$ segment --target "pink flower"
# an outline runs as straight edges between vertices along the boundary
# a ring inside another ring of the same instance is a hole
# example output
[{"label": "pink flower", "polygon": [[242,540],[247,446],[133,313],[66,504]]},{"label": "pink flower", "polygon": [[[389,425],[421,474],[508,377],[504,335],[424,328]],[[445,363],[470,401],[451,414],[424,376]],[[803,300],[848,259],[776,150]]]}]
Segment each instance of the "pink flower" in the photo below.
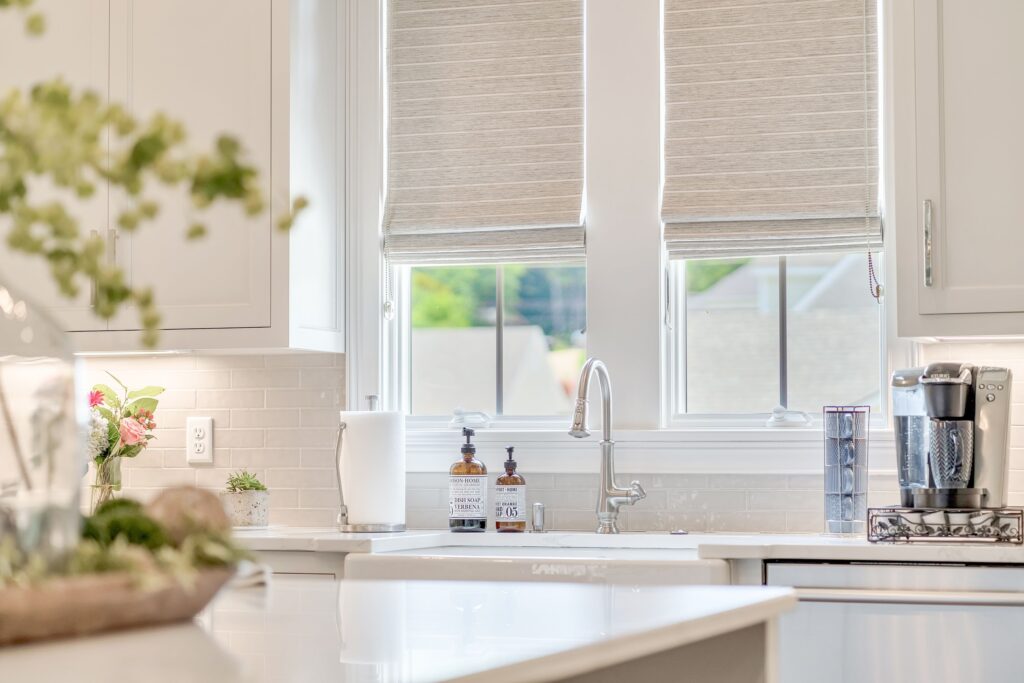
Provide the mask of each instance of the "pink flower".
[{"label": "pink flower", "polygon": [[102,392],[94,390],[89,392],[88,398],[89,402],[89,407],[92,408],[104,404],[104,397]]},{"label": "pink flower", "polygon": [[137,444],[145,440],[145,427],[134,418],[123,418],[119,424],[119,432],[121,440],[125,445],[129,446]]}]

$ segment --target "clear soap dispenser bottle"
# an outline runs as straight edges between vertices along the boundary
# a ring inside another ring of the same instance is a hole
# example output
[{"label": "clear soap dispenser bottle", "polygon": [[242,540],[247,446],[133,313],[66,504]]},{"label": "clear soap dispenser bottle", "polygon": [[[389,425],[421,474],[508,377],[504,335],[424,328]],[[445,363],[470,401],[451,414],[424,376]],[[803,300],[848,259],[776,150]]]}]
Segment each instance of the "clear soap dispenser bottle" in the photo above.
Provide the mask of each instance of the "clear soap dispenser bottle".
[{"label": "clear soap dispenser bottle", "polygon": [[524,478],[516,472],[517,463],[513,458],[514,447],[509,446],[507,450],[508,457],[504,464],[505,473],[497,478],[495,493],[495,527],[498,532],[524,532],[526,528],[526,483]]},{"label": "clear soap dispenser bottle", "polygon": [[487,467],[475,457],[477,447],[470,441],[476,432],[469,428],[463,428],[462,433],[466,440],[461,449],[462,458],[451,466],[449,480],[449,529],[454,532],[481,532],[486,530],[487,514]]}]

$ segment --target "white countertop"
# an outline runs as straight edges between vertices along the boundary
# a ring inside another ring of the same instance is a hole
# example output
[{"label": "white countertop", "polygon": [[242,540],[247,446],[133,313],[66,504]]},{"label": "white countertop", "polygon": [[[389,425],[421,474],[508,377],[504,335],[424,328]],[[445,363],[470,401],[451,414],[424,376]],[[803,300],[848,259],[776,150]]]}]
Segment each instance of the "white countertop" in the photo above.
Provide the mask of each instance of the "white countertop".
[{"label": "white countertop", "polygon": [[1,649],[0,668],[3,681],[143,682],[235,683],[245,681],[330,681],[337,683],[374,680],[410,682],[452,680],[494,683],[552,680],[584,673],[717,636],[770,620],[797,604],[792,589],[753,587],[619,587],[570,584],[487,582],[370,582],[276,577],[268,587],[225,590],[195,623]]},{"label": "white countertop", "polygon": [[343,534],[328,528],[278,527],[264,530],[240,531],[236,535],[242,545],[254,551],[292,550],[349,553],[372,553],[452,547],[600,548],[673,549],[694,549],[701,559],[743,559],[918,562],[1024,564],[1024,546],[981,543],[869,543],[863,538],[838,537],[821,534],[730,534],[698,533],[683,535],[650,532],[609,535],[575,532],[521,533],[454,533],[447,531],[421,530],[390,534]]}]

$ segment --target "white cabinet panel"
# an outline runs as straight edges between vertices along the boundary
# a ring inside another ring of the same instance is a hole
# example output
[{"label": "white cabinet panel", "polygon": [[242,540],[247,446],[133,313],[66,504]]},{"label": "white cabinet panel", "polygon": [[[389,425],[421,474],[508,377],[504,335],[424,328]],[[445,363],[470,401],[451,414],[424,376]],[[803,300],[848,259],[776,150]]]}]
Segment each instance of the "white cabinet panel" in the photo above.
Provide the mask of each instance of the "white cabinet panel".
[{"label": "white cabinet panel", "polygon": [[1024,179],[1024,130],[1019,117],[1024,105],[1024,84],[1019,73],[1024,60],[1024,42],[1019,39],[1024,26],[1024,4],[1017,0],[987,0],[981,4],[939,0],[918,0],[916,8],[917,43],[918,203],[932,202],[932,284],[919,287],[920,312],[926,313],[1024,312],[1024,278],[1020,248],[1024,246],[1024,204],[1019,195]]},{"label": "white cabinet panel", "polygon": [[[0,13],[0,97],[4,97],[15,87],[26,93],[36,83],[60,77],[79,92],[89,89],[107,98],[107,53],[108,3],[104,0],[77,0],[71,3],[60,0],[38,0],[32,9],[45,15],[47,27],[45,34],[34,38],[25,34],[23,14],[9,9]],[[77,298],[70,299],[60,294],[49,273],[49,267],[40,258],[11,250],[4,241],[0,241],[0,274],[38,303],[46,306],[68,330],[98,330],[106,328],[106,322],[94,316],[90,303],[90,288],[83,286]],[[57,199],[73,210],[83,233],[94,231],[105,236],[107,229],[107,185],[101,182],[92,198],[81,200],[48,184],[37,182],[31,186],[33,204]],[[5,241],[9,225],[4,217],[0,217],[0,234]]]},{"label": "white cabinet panel", "polygon": [[1019,606],[985,607],[966,605],[940,605],[801,602],[796,610],[779,617],[779,683],[859,683],[893,681],[1019,681],[1021,675],[1019,635],[1024,627],[1024,611]]},{"label": "white cabinet panel", "polygon": [[1024,245],[1024,205],[1018,196],[1024,183],[1024,133],[1019,114],[1024,104],[1024,84],[1019,75],[1024,59],[1024,4],[1016,0],[987,0],[981,4],[951,0],[916,0],[906,3],[889,1],[888,76],[893,128],[889,137],[894,150],[894,222],[898,261],[899,332],[900,336],[937,337],[1024,335],[1024,273],[1019,256]]},{"label": "white cabinet panel", "polygon": [[[229,131],[241,140],[252,163],[259,168],[264,197],[270,201],[272,176],[271,159],[271,0],[113,0],[111,89],[114,97],[125,102],[133,114],[144,119],[163,111],[185,124],[193,151],[210,147],[219,135]],[[135,233],[121,233],[117,251],[118,262],[128,269],[132,285],[153,286],[166,329],[241,327],[263,327],[271,325],[271,277],[272,219],[270,211],[249,218],[237,207],[219,207],[196,212],[184,192],[161,190],[152,194],[162,203],[159,217]],[[206,238],[185,244],[184,233],[195,219],[202,220],[210,230]],[[112,329],[137,329],[137,314],[129,309],[112,321]],[[112,221],[124,200],[115,194],[111,203]]]}]

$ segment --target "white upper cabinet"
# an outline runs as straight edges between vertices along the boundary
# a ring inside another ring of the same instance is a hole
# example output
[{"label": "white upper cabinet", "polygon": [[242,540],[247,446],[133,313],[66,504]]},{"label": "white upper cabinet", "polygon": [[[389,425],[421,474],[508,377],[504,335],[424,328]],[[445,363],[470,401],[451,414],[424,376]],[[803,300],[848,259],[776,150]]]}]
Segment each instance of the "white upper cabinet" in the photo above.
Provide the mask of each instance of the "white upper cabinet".
[{"label": "white upper cabinet", "polygon": [[[193,208],[186,188],[166,188],[152,180],[146,192],[160,203],[159,217],[131,232],[117,229],[117,217],[127,202],[119,190],[106,188],[78,214],[108,239],[108,258],[123,268],[132,286],[152,287],[161,316],[160,349],[268,349],[293,347],[337,352],[344,351],[345,142],[347,135],[345,5],[329,0],[51,0],[39,4],[51,29],[35,43],[19,35],[17,44],[7,38],[23,29],[12,11],[0,14],[0,85],[25,85],[56,74],[99,90],[143,121],[159,111],[185,124],[191,152],[208,150],[223,133],[240,139],[248,160],[258,168],[268,211],[248,217],[239,206],[216,206],[200,211]],[[108,323],[93,317],[87,292],[70,304],[49,291],[49,278],[43,266],[2,255],[0,268],[27,283],[26,292],[44,291],[36,297],[58,313],[80,351],[126,351],[140,348],[138,311],[128,306]],[[276,221],[300,193],[312,203],[288,235],[276,229]],[[186,241],[186,230],[197,219],[209,228],[205,239]]]},{"label": "white upper cabinet", "polygon": [[[230,133],[241,141],[248,160],[261,170],[260,183],[265,198],[271,197],[271,182],[288,169],[273,166],[272,161],[271,0],[113,0],[111,96],[143,122],[162,112],[184,123],[192,151],[211,149],[219,135]],[[256,328],[271,326],[271,259],[273,220],[270,210],[251,218],[237,206],[214,206],[204,211],[194,211],[186,189],[161,189],[151,191],[162,207],[157,218],[132,233],[121,232],[116,251],[119,264],[128,271],[133,286],[153,286],[165,329]],[[137,311],[129,309],[110,322],[112,329],[138,329]],[[208,227],[206,238],[185,243],[186,228],[198,219]],[[112,221],[124,203],[115,190],[111,199]]]},{"label": "white upper cabinet", "polygon": [[1020,254],[1024,246],[1024,125],[1020,124],[1024,103],[1024,40],[1024,3],[1019,0],[987,0],[975,3],[952,0],[916,0],[904,3],[887,1],[892,29],[889,39],[892,114],[893,210],[898,279],[898,332],[902,337],[941,337],[1024,335],[1024,274]]},{"label": "white upper cabinet", "polygon": [[[104,0],[38,0],[32,9],[46,15],[47,29],[44,37],[30,37],[25,33],[23,13],[10,10],[0,12],[0,99],[16,88],[27,94],[32,85],[60,77],[77,91],[92,90],[107,99],[108,48],[108,3]],[[93,314],[90,289],[84,287],[73,300],[60,294],[49,273],[49,266],[37,257],[14,251],[6,245],[7,217],[0,217],[0,274],[23,294],[49,309],[68,330],[103,330],[108,324]],[[94,196],[83,202],[69,193],[37,181],[31,187],[33,204],[56,200],[74,201],[81,230],[105,237],[107,230],[107,189],[105,184],[98,187]]]}]

